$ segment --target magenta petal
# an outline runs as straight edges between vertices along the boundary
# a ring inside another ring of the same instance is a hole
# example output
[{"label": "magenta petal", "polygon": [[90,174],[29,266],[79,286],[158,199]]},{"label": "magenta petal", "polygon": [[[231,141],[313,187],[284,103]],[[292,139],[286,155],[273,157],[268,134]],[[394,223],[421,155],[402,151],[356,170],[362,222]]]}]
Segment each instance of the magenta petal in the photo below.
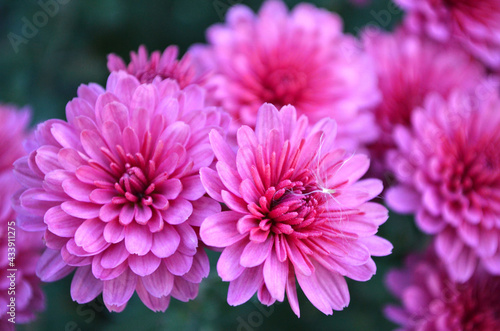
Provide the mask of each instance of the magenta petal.
[{"label": "magenta petal", "polygon": [[127,203],[123,205],[120,211],[119,218],[120,224],[124,225],[124,226],[128,225],[133,221],[135,214],[135,205],[132,205],[128,203]]},{"label": "magenta petal", "polygon": [[86,202],[90,202],[89,197],[92,191],[95,187],[91,185],[82,182],[75,178],[71,178],[63,181],[62,186],[65,193],[72,198],[79,201]]},{"label": "magenta petal", "polygon": [[104,223],[98,219],[88,219],[81,224],[78,228],[75,234],[75,243],[80,246],[86,251],[90,253],[96,253],[100,252],[110,245],[104,238],[103,234],[105,223]]},{"label": "magenta petal", "polygon": [[417,192],[406,186],[400,185],[389,188],[386,193],[386,200],[389,207],[395,211],[399,213],[411,213],[417,210],[421,203],[421,199]]},{"label": "magenta petal", "polygon": [[273,237],[269,236],[264,242],[258,243],[251,241],[248,243],[242,253],[240,260],[240,264],[244,267],[249,268],[257,266],[263,263],[269,255],[273,246]]},{"label": "magenta petal", "polygon": [[115,191],[111,189],[95,189],[90,193],[89,197],[90,201],[91,201],[97,204],[107,204],[111,203],[112,198],[116,196],[116,191]]},{"label": "magenta petal", "polygon": [[193,261],[193,256],[188,256],[183,254],[179,252],[176,252],[169,257],[164,259],[164,262],[168,269],[171,273],[177,276],[181,276],[188,272],[191,268]]},{"label": "magenta petal", "polygon": [[181,277],[176,277],[174,282],[174,286],[171,292],[171,296],[181,301],[186,302],[189,300],[193,299],[197,296],[199,288],[199,284],[194,284],[186,280]]},{"label": "magenta petal", "polygon": [[168,209],[160,211],[165,221],[172,225],[179,224],[185,222],[192,213],[193,209],[192,204],[187,200],[180,198],[175,199],[177,200],[170,201],[170,205]]},{"label": "magenta petal", "polygon": [[223,281],[232,281],[241,275],[245,268],[241,266],[239,262],[242,253],[248,242],[246,240],[242,240],[238,242],[225,248],[222,252],[218,260],[217,265],[217,271],[219,275]]},{"label": "magenta petal", "polygon": [[216,155],[217,160],[225,163],[234,169],[236,169],[236,162],[235,164],[236,155],[232,149],[221,135],[216,130],[212,130],[209,135],[211,145],[214,151],[215,157]]},{"label": "magenta petal", "polygon": [[239,218],[243,217],[245,215],[231,211],[223,211],[223,212],[209,216],[205,220],[202,224],[200,230],[200,235],[205,244],[217,247],[225,247],[231,245],[245,237],[247,234],[240,234],[237,229],[236,225]]},{"label": "magenta petal", "polygon": [[126,304],[133,294],[134,293],[137,281],[137,277],[131,270],[125,270],[121,275],[114,279],[110,280],[104,281],[103,288],[103,300],[107,307],[118,306],[118,307]]},{"label": "magenta petal", "polygon": [[168,200],[172,200],[177,198],[182,191],[183,187],[181,182],[179,179],[175,178],[170,178],[158,186],[156,191]]},{"label": "magenta petal", "polygon": [[124,262],[130,255],[122,241],[118,244],[112,245],[105,250],[101,255],[101,259],[100,263],[103,268],[110,269],[115,268]]},{"label": "magenta petal", "polygon": [[44,216],[45,222],[48,226],[49,231],[60,237],[67,237],[65,238],[73,237],[76,231],[83,221],[81,219],[70,216],[62,210],[60,206],[55,206],[48,210]]},{"label": "magenta petal", "polygon": [[200,171],[200,177],[203,185],[209,195],[216,200],[220,202],[223,200],[220,193],[225,188],[220,179],[217,172],[215,170],[208,168],[201,168]]},{"label": "magenta petal", "polygon": [[341,310],[349,304],[349,293],[345,279],[337,273],[333,273],[320,265],[315,265],[315,272],[310,276],[305,276],[300,273],[296,274],[298,283],[306,296],[312,304],[326,315],[330,315],[333,313],[332,309],[337,310]]},{"label": "magenta petal", "polygon": [[240,276],[236,279],[230,282],[228,293],[227,301],[229,305],[234,306],[242,304],[249,300],[255,293],[263,283],[262,266],[251,268],[246,268]]},{"label": "magenta petal", "polygon": [[145,225],[139,225],[134,222],[125,227],[125,244],[128,251],[132,254],[137,254],[141,256],[145,255],[151,250],[152,244],[152,235],[147,226]]},{"label": "magenta petal", "polygon": [[143,225],[147,223],[150,219],[152,216],[152,211],[150,207],[146,205],[140,204],[136,204],[135,207],[135,219],[137,223]]},{"label": "magenta petal", "polygon": [[102,291],[103,287],[103,283],[99,280],[94,277],[91,266],[77,268],[71,283],[71,295],[72,299],[80,304],[88,303],[97,297]]},{"label": "magenta petal", "polygon": [[66,201],[61,204],[61,209],[69,215],[83,219],[88,219],[95,218],[99,216],[99,211],[101,206],[91,203],[82,202],[76,201]]},{"label": "magenta petal", "polygon": [[208,277],[210,266],[208,257],[203,248],[199,248],[197,252],[194,257],[191,269],[185,274],[181,277],[192,283],[201,283],[202,279]]},{"label": "magenta petal", "polygon": [[125,227],[119,223],[117,219],[107,223],[104,228],[103,235],[104,239],[109,243],[111,243],[115,244],[123,240],[125,235]]},{"label": "magenta petal", "polygon": [[99,218],[105,222],[109,222],[117,218],[119,215],[122,209],[122,205],[112,204],[114,203],[109,203],[102,206],[99,212]]},{"label": "magenta petal", "polygon": [[174,275],[171,274],[164,263],[161,263],[155,271],[149,275],[143,277],[142,280],[144,286],[146,290],[154,296],[158,298],[169,295],[173,287],[174,281]]},{"label": "magenta petal", "polygon": [[155,312],[165,312],[169,305],[170,300],[170,296],[166,296],[158,297],[154,296],[147,290],[143,284],[144,282],[144,278],[138,280],[136,288],[137,293],[142,302],[150,309]]},{"label": "magenta petal", "polygon": [[276,299],[280,302],[284,300],[285,289],[289,271],[288,268],[288,262],[280,262],[277,257],[275,252],[273,250],[269,256],[264,263],[263,274],[265,283],[272,297]]},{"label": "magenta petal", "polygon": [[58,250],[46,249],[40,258],[37,265],[36,274],[42,281],[46,282],[50,282],[58,280],[64,277],[74,270],[74,267],[68,266],[63,260],[59,251]]},{"label": "magenta petal", "polygon": [[134,254],[129,256],[128,261],[129,266],[132,271],[139,276],[144,276],[149,275],[155,271],[161,263],[161,259],[159,258],[151,252],[143,256],[139,256]]},{"label": "magenta petal", "polygon": [[198,175],[190,176],[182,178],[181,182],[182,182],[182,191],[179,196],[188,200],[196,200],[202,197],[206,192],[206,191],[201,182],[199,174]]},{"label": "magenta petal", "polygon": [[181,239],[180,236],[173,226],[165,223],[163,230],[159,232],[153,234],[153,240],[151,250],[155,255],[161,258],[165,258],[172,255],[176,251]]},{"label": "magenta petal", "polygon": [[109,269],[103,268],[101,264],[101,255],[95,255],[92,259],[92,272],[97,279],[104,280],[111,280],[116,278],[120,275],[127,270],[129,270],[128,265],[128,261],[125,261],[117,267]]},{"label": "magenta petal", "polygon": [[193,212],[188,221],[190,225],[195,226],[200,226],[205,219],[207,217],[214,214],[221,212],[221,204],[218,202],[208,197],[203,197],[198,200],[191,202],[193,207]]}]

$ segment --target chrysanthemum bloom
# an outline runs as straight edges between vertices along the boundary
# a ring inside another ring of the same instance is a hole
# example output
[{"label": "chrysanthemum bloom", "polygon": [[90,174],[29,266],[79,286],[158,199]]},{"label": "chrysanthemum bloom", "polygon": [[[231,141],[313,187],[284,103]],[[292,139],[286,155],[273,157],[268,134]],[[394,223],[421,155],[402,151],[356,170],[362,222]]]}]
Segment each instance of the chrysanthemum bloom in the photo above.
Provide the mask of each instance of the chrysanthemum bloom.
[{"label": "chrysanthemum bloom", "polygon": [[108,69],[112,72],[123,70],[133,75],[142,83],[151,83],[157,77],[164,79],[170,78],[177,81],[180,87],[183,88],[191,84],[199,84],[204,83],[205,75],[198,72],[192,64],[190,53],[186,54],[178,61],[178,47],[174,45],[168,46],[163,53],[155,50],[149,58],[146,46],[141,45],[137,53],[130,52],[131,61],[127,66],[122,58],[114,54],[108,54]]},{"label": "chrysanthemum bloom", "polygon": [[260,302],[267,305],[284,300],[285,291],[292,309],[299,317],[300,313],[296,290],[296,280],[309,300],[325,314],[332,314],[332,310],[342,310],[349,302],[349,294],[344,276],[361,281],[369,280],[377,269],[371,256],[385,256],[393,249],[389,242],[375,235],[379,225],[387,220],[387,210],[379,204],[366,202],[381,193],[382,185],[378,179],[357,180],[368,170],[369,160],[365,155],[350,155],[335,146],[336,124],[332,119],[324,119],[309,129],[306,115],[297,120],[294,106],[284,106],[279,112],[272,104],[264,104],[259,111],[255,131],[244,125],[237,132],[238,149],[236,154],[217,131],[211,131],[210,140],[217,159],[216,170],[206,167],[201,169],[201,179],[210,196],[223,203],[231,210],[207,217],[200,227],[201,238],[208,245],[224,248],[217,265],[218,274],[225,281],[229,281],[228,303],[233,306],[247,302],[257,291]]},{"label": "chrysanthemum bloom", "polygon": [[421,230],[429,234],[436,235],[436,249],[438,255],[446,265],[452,279],[463,282],[470,278],[479,260],[491,274],[500,274],[500,207],[498,203],[500,187],[500,99],[496,93],[481,98],[471,97],[466,93],[453,93],[447,101],[437,95],[430,95],[426,101],[423,109],[416,110],[412,115],[412,129],[400,127],[395,130],[395,138],[398,148],[390,154],[390,163],[400,183],[387,191],[387,203],[396,211],[401,212],[416,213],[416,221]]},{"label": "chrysanthemum bloom", "polygon": [[396,125],[410,126],[412,111],[417,107],[422,106],[425,98],[429,93],[434,92],[447,98],[454,89],[475,90],[485,75],[483,66],[460,48],[449,45],[443,45],[424,37],[415,36],[400,29],[393,33],[387,33],[379,30],[369,29],[364,31],[362,39],[367,53],[373,57],[377,72],[379,88],[382,94],[382,101],[375,110],[376,119],[381,131],[381,136],[378,141],[371,145],[372,159],[372,166],[377,174],[386,169],[384,164],[386,150],[394,147],[393,136],[393,131]]},{"label": "chrysanthemum bloom", "polygon": [[443,42],[453,41],[459,43],[488,66],[499,69],[500,65],[500,2],[496,0],[396,0],[395,2],[401,6],[407,12],[406,25],[413,32],[425,34],[436,40]]},{"label": "chrysanthemum bloom", "polygon": [[234,134],[241,124],[255,127],[258,109],[264,103],[271,103],[279,108],[289,104],[295,106],[299,114],[307,114],[312,124],[327,116],[335,119],[339,125],[338,143],[353,151],[361,144],[375,140],[378,134],[372,113],[367,110],[378,102],[380,97],[376,84],[376,75],[370,59],[361,49],[358,40],[342,33],[342,20],[337,15],[308,4],[299,4],[290,13],[282,1],[265,1],[257,16],[246,6],[236,5],[228,11],[226,24],[217,24],[209,28],[207,34],[209,46],[199,46],[192,50],[197,62],[202,61],[214,72],[206,86],[215,90],[211,97],[232,115],[235,123],[231,129]]},{"label": "chrysanthemum bloom", "polygon": [[490,275],[482,269],[477,270],[466,283],[457,283],[450,279],[438,258],[430,251],[424,256],[413,255],[408,258],[404,269],[390,271],[386,278],[386,285],[395,296],[402,301],[402,307],[391,305],[385,308],[385,313],[388,318],[400,326],[399,330],[411,331],[418,330],[453,331],[457,330],[470,331],[491,331],[500,330],[500,277]]},{"label": "chrysanthemum bloom", "polygon": [[199,178],[199,168],[213,163],[213,156],[207,134],[211,129],[219,130],[229,122],[227,115],[214,108],[205,108],[203,90],[194,84],[181,91],[175,81],[157,79],[151,84],[140,84],[134,76],[121,71],[110,75],[105,90],[96,84],[79,87],[78,97],[69,102],[66,109],[67,122],[60,120],[50,120],[39,125],[35,133],[35,140],[39,147],[28,156],[15,163],[17,177],[26,188],[19,195],[20,222],[27,230],[45,230],[46,249],[36,272],[43,281],[55,281],[76,269],[71,286],[71,297],[79,303],[89,302],[102,292],[104,302],[110,311],[122,311],[135,290],[146,306],[155,311],[166,309],[171,296],[184,302],[195,297],[202,278],[208,275],[209,264],[205,252],[198,244],[196,229],[205,217],[220,210],[220,204],[207,197]]},{"label": "chrysanthemum bloom", "polygon": [[[0,330],[14,330],[14,325],[31,322],[35,317],[35,313],[44,309],[44,295],[40,288],[40,281],[35,272],[35,266],[43,251],[42,233],[26,233],[16,226],[16,215],[11,206],[12,195],[20,188],[12,172],[12,164],[15,159],[23,155],[22,141],[26,137],[30,114],[29,109],[18,110],[13,106],[0,106],[0,138],[2,142],[0,146],[0,260]],[[11,311],[11,298],[16,299],[11,316],[7,313]],[[13,317],[14,324],[7,320]]]},{"label": "chrysanthemum bloom", "polygon": [[14,106],[6,104],[0,104],[0,172],[8,171],[12,170],[12,165],[15,160],[24,155],[23,140],[25,137],[25,132],[30,120],[30,111],[27,107],[19,110]]}]

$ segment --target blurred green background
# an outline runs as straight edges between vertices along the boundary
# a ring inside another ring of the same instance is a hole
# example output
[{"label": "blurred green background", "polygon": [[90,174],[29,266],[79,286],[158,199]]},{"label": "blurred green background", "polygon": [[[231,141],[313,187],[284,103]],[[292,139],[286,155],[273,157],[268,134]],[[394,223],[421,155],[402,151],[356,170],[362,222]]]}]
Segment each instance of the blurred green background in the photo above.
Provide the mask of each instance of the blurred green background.
[{"label": "blurred green background", "polygon": [[[225,12],[233,4],[242,3],[257,10],[263,1],[221,0],[157,0],[141,1],[97,0],[54,0],[58,5],[50,17],[41,15],[42,5],[53,1],[0,0],[0,101],[20,105],[30,105],[34,112],[32,124],[51,118],[64,118],[65,103],[75,97],[78,85],[94,82],[104,85],[107,77],[106,54],[113,52],[129,60],[129,51],[136,50],[140,44],[146,45],[150,51],[164,48],[172,43],[178,45],[183,53],[193,43],[204,42],[204,31],[212,24],[223,21]],[[380,235],[391,240],[395,247],[392,256],[376,259],[378,271],[371,281],[364,283],[349,281],[352,304],[342,312],[335,312],[333,316],[325,316],[310,304],[304,296],[300,294],[301,318],[297,319],[286,302],[266,308],[255,299],[238,307],[229,307],[225,301],[228,285],[219,279],[215,270],[216,253],[210,253],[212,268],[209,278],[201,284],[199,296],[193,301],[184,304],[173,299],[166,313],[152,313],[134,296],[123,313],[107,313],[100,298],[86,305],[77,305],[70,298],[70,276],[56,283],[43,285],[47,296],[47,309],[31,325],[17,326],[19,330],[228,330],[390,330],[395,326],[383,318],[382,307],[393,300],[383,285],[383,277],[388,268],[400,266],[403,258],[408,252],[423,247],[426,240],[415,228],[411,218],[391,215],[389,221],[381,227]],[[367,7],[356,7],[343,0],[317,0],[309,2],[340,14],[344,19],[346,32],[357,34],[365,25],[374,25],[389,30],[400,21],[400,15],[389,14],[393,4],[385,0],[375,0]],[[39,26],[29,31],[25,26],[36,21]],[[291,8],[300,1],[285,1]]]}]

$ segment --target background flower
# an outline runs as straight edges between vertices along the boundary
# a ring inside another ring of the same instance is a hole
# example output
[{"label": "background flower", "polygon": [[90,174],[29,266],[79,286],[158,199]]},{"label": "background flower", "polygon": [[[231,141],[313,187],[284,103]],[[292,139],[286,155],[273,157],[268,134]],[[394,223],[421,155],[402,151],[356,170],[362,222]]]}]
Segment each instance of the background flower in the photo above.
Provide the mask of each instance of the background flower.
[{"label": "background flower", "polygon": [[399,325],[401,330],[434,330],[439,331],[458,330],[483,331],[500,329],[500,300],[497,294],[500,289],[500,277],[490,275],[482,269],[477,270],[466,283],[457,283],[449,278],[439,259],[435,255],[431,247],[425,255],[413,255],[408,257],[403,269],[392,270],[386,277],[386,285],[397,298],[401,300],[402,307],[391,305],[386,307],[385,312],[388,318]]},{"label": "background flower", "polygon": [[423,109],[416,110],[412,115],[412,129],[400,127],[394,132],[398,150],[391,152],[391,164],[399,182],[397,186],[389,189],[386,197],[388,205],[396,211],[403,212],[416,212],[416,223],[422,231],[436,236],[436,252],[446,265],[452,279],[463,282],[471,277],[479,260],[490,273],[500,274],[500,251],[499,247],[500,231],[498,223],[500,212],[498,203],[500,188],[500,156],[498,147],[500,143],[500,102],[497,92],[481,98],[458,92],[452,94],[447,101],[436,95],[429,96]]},{"label": "background flower", "polygon": [[414,109],[422,106],[425,98],[430,93],[436,93],[447,98],[453,90],[458,88],[475,92],[486,73],[482,65],[460,48],[449,44],[444,45],[433,41],[423,36],[415,36],[402,29],[389,33],[371,28],[365,30],[362,39],[367,53],[373,57],[378,77],[378,85],[382,95],[382,100],[375,110],[376,120],[381,130],[381,138],[371,145],[372,166],[377,174],[381,175],[388,167],[385,163],[387,149],[394,148],[393,135],[394,128],[399,125],[409,127],[411,123],[411,116]]},{"label": "background flower", "polygon": [[296,280],[312,304],[325,314],[332,314],[332,310],[341,310],[349,304],[349,294],[344,276],[360,281],[367,281],[377,270],[371,256],[389,255],[393,246],[389,242],[375,235],[377,229],[387,218],[387,211],[382,205],[366,202],[381,193],[382,183],[375,179],[358,180],[368,170],[369,160],[364,155],[349,155],[334,144],[336,125],[332,119],[324,119],[309,129],[307,117],[302,116],[297,120],[295,107],[285,106],[279,112],[272,104],[264,104],[259,110],[255,131],[245,125],[238,130],[238,149],[236,154],[216,131],[211,132],[210,138],[217,160],[216,169],[201,168],[202,182],[210,196],[226,205],[230,210],[209,216],[201,225],[200,234],[205,244],[224,248],[217,265],[218,274],[225,281],[229,281],[228,303],[233,306],[246,302],[257,292],[260,301],[267,305],[284,300],[285,292],[293,312],[300,315],[296,289]]},{"label": "background flower", "polygon": [[[30,116],[29,110],[25,108],[19,111],[16,107],[0,105],[0,134],[2,141],[0,148],[0,248],[0,329],[5,330],[14,330],[15,325],[28,323],[35,319],[35,314],[45,309],[45,297],[40,287],[40,281],[35,272],[35,267],[43,250],[42,233],[27,233],[16,226],[16,215],[11,206],[12,195],[21,187],[16,181],[12,172],[12,163],[15,157],[23,155],[22,141],[27,135],[27,127]],[[15,298],[14,315],[6,314],[10,310],[11,298]],[[16,324],[7,321],[13,316]],[[15,278],[7,278],[13,274]]]},{"label": "background flower", "polygon": [[419,33],[423,33],[441,42],[453,41],[458,43],[488,66],[499,69],[500,65],[500,40],[498,36],[500,32],[500,3],[494,0],[395,0],[407,13],[406,25],[410,30]]},{"label": "background flower", "polygon": [[191,84],[200,84],[203,80],[203,74],[197,74],[195,67],[191,64],[191,57],[189,53],[186,54],[178,61],[178,47],[174,45],[168,46],[163,53],[155,51],[149,56],[145,46],[141,45],[137,53],[130,51],[130,62],[127,66],[122,58],[114,54],[108,55],[108,61],[107,65],[110,72],[122,70],[126,71],[130,74],[134,75],[141,83],[151,83],[157,77],[164,79],[169,78],[175,80],[182,89]]},{"label": "background flower", "polygon": [[358,40],[342,32],[342,19],[335,14],[308,4],[299,4],[290,12],[282,1],[266,1],[256,16],[247,6],[237,5],[228,11],[225,24],[216,24],[207,30],[208,45],[195,47],[192,51],[194,56],[214,72],[207,84],[207,88],[213,89],[213,99],[232,115],[234,120],[233,135],[241,124],[255,127],[258,108],[266,101],[278,107],[290,104],[296,107],[299,114],[307,114],[312,123],[326,117],[333,118],[340,124],[337,143],[353,151],[361,145],[376,139],[378,133],[374,123],[373,115],[368,110],[380,100],[376,84],[376,77],[370,58],[362,52]]},{"label": "background flower", "polygon": [[76,269],[71,286],[71,297],[79,303],[89,302],[102,292],[104,302],[110,311],[122,311],[135,290],[146,306],[155,311],[167,309],[171,295],[184,302],[197,296],[199,281],[208,275],[208,259],[203,249],[199,247],[195,227],[199,226],[204,217],[220,210],[219,204],[203,196],[205,192],[199,179],[198,168],[212,164],[213,156],[208,140],[208,132],[228,123],[227,115],[214,108],[204,108],[204,91],[195,84],[181,91],[175,81],[155,79],[152,84],[140,84],[135,77],[122,71],[110,75],[105,90],[96,84],[82,85],[78,91],[78,97],[69,102],[66,109],[68,121],[50,120],[38,125],[34,139],[38,146],[30,155],[16,162],[16,176],[25,187],[19,194],[20,225],[29,230],[45,230],[46,251],[38,265],[37,273],[43,281],[56,281]]}]

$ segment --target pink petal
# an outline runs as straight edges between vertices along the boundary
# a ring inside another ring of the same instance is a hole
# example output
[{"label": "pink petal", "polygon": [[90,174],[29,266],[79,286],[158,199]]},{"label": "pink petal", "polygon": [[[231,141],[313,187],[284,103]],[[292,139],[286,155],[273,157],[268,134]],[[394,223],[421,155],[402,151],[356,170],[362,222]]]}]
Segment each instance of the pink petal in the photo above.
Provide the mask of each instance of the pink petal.
[{"label": "pink petal", "polygon": [[76,201],[66,201],[61,204],[61,209],[69,215],[83,219],[89,219],[98,217],[101,206],[91,203],[82,202]]},{"label": "pink petal", "polygon": [[332,309],[337,310],[341,310],[349,304],[349,294],[346,281],[342,276],[337,273],[333,273],[329,270],[320,265],[315,265],[315,272],[310,275],[312,276],[305,276],[300,273],[296,273],[297,280],[303,291],[306,296],[312,304],[326,315],[330,315],[333,313]]},{"label": "pink petal", "polygon": [[65,193],[72,198],[79,201],[86,202],[90,202],[89,197],[92,191],[96,187],[84,183],[75,178],[67,179],[61,184]]},{"label": "pink petal", "polygon": [[97,253],[103,251],[110,244],[104,240],[103,234],[105,223],[97,219],[88,219],[81,224],[78,228],[75,234],[75,243],[80,246],[86,251],[90,253]]},{"label": "pink petal", "polygon": [[216,130],[212,130],[209,135],[210,141],[212,147],[217,160],[226,163],[230,168],[236,169],[236,162],[235,164],[236,157],[235,153],[229,145],[221,135]]},{"label": "pink petal", "polygon": [[269,255],[264,264],[263,273],[265,283],[272,297],[281,302],[284,300],[285,289],[289,271],[288,268],[288,262],[280,262],[277,257],[273,250]]},{"label": "pink petal", "polygon": [[63,260],[59,250],[46,249],[40,258],[37,265],[36,274],[42,281],[46,282],[50,282],[55,281],[61,279],[73,271],[75,267],[68,266]]},{"label": "pink petal", "polygon": [[198,175],[190,176],[182,178],[181,182],[183,188],[181,194],[180,192],[180,197],[189,200],[196,200],[202,197],[206,192],[201,182],[199,174]]},{"label": "pink petal", "polygon": [[224,281],[232,281],[241,275],[245,268],[241,266],[239,262],[242,253],[248,242],[242,239],[241,241],[227,247],[223,250],[218,260],[217,265],[217,270],[218,274],[222,279]]},{"label": "pink petal", "polygon": [[103,300],[106,305],[110,311],[113,311],[115,306],[119,307],[127,303],[133,294],[137,283],[137,277],[131,270],[125,270],[121,275],[116,278],[111,280],[107,280],[103,282]]},{"label": "pink petal", "polygon": [[91,266],[77,268],[71,283],[71,295],[72,299],[80,304],[88,303],[97,297],[102,291],[103,287],[103,283],[99,280],[94,277]]},{"label": "pink petal", "polygon": [[266,144],[267,136],[272,129],[276,129],[280,132],[283,132],[283,128],[280,116],[276,107],[271,104],[267,103],[260,107],[258,112],[256,125],[255,126],[255,133],[260,144]]},{"label": "pink petal", "polygon": [[240,260],[240,264],[244,267],[249,268],[257,266],[263,263],[268,257],[272,247],[273,247],[273,237],[269,236],[264,243],[258,243],[251,241],[247,244],[241,255]]},{"label": "pink petal", "polygon": [[81,219],[70,216],[62,210],[60,206],[55,206],[47,211],[44,217],[45,222],[48,226],[48,229],[53,233],[58,236],[69,238],[69,237],[73,237],[76,231],[83,221]]},{"label": "pink petal", "polygon": [[189,300],[193,299],[197,296],[199,288],[199,284],[194,284],[180,277],[176,277],[174,282],[174,286],[171,292],[171,296],[181,301],[187,302]]},{"label": "pink petal", "polygon": [[188,256],[183,254],[179,252],[176,252],[169,257],[164,259],[164,262],[168,269],[171,273],[177,276],[181,276],[188,272],[192,266],[193,260],[193,256]]},{"label": "pink petal", "polygon": [[172,225],[165,224],[163,230],[159,232],[153,234],[153,240],[151,250],[157,257],[161,258],[165,258],[171,256],[177,249],[179,245],[181,237]]},{"label": "pink petal", "polygon": [[411,213],[417,210],[420,205],[420,197],[417,192],[407,186],[399,185],[400,186],[395,186],[388,189],[385,196],[388,206],[395,211],[399,213]]},{"label": "pink petal", "polygon": [[174,281],[174,277],[168,270],[164,263],[161,263],[157,269],[157,270],[149,275],[143,277],[142,280],[144,286],[146,290],[154,296],[158,298],[169,295],[173,287]]},{"label": "pink petal", "polygon": [[209,216],[205,220],[202,224],[200,230],[200,235],[205,244],[217,247],[225,247],[233,244],[240,240],[246,236],[239,233],[236,226],[238,219],[245,215],[231,211],[223,211],[223,212]]},{"label": "pink petal", "polygon": [[118,243],[109,247],[101,254],[101,258],[100,262],[102,267],[108,269],[115,268],[124,262],[130,255],[125,246],[123,242]]},{"label": "pink petal", "polygon": [[147,226],[143,225],[139,225],[133,222],[125,227],[125,244],[128,251],[132,254],[137,254],[141,256],[145,255],[151,250],[152,244],[152,235]]},{"label": "pink petal", "polygon": [[159,266],[162,260],[151,252],[149,253],[143,256],[139,256],[134,254],[129,256],[128,261],[129,266],[132,271],[139,276],[144,276],[149,275],[155,271]]},{"label": "pink petal", "polygon": [[240,276],[236,279],[230,282],[228,293],[227,301],[229,305],[234,306],[242,304],[249,300],[255,293],[263,283],[262,266],[251,268],[246,268]]},{"label": "pink petal", "polygon": [[136,290],[139,297],[144,304],[150,309],[155,312],[165,312],[169,305],[170,300],[170,296],[155,297],[147,290],[143,284],[145,279],[139,279],[137,283]]},{"label": "pink petal", "polygon": [[201,168],[200,171],[200,177],[203,185],[209,195],[214,199],[220,202],[223,200],[220,193],[225,188],[221,181],[217,172],[209,168]]},{"label": "pink petal", "polygon": [[219,175],[220,179],[225,187],[231,192],[237,196],[241,195],[240,194],[240,189],[241,179],[237,171],[225,163],[220,161],[216,165],[217,171]]},{"label": "pink petal", "polygon": [[105,240],[109,243],[111,243],[115,244],[123,240],[125,235],[125,227],[119,223],[117,219],[115,219],[112,221],[107,223],[103,231],[103,236]]},{"label": "pink petal", "polygon": [[202,222],[209,216],[221,212],[221,204],[218,202],[208,197],[203,197],[198,200],[192,202],[193,212],[188,221],[190,225],[195,226],[201,226]]},{"label": "pink petal", "polygon": [[170,224],[180,224],[186,221],[192,213],[193,209],[192,204],[188,201],[181,198],[176,199],[171,201],[168,209],[160,211],[161,214],[164,220]]},{"label": "pink petal", "polygon": [[203,248],[199,248],[197,252],[194,256],[193,262],[190,271],[185,274],[181,277],[192,283],[201,283],[202,279],[208,277],[209,272],[210,268],[210,265],[208,257]]}]

